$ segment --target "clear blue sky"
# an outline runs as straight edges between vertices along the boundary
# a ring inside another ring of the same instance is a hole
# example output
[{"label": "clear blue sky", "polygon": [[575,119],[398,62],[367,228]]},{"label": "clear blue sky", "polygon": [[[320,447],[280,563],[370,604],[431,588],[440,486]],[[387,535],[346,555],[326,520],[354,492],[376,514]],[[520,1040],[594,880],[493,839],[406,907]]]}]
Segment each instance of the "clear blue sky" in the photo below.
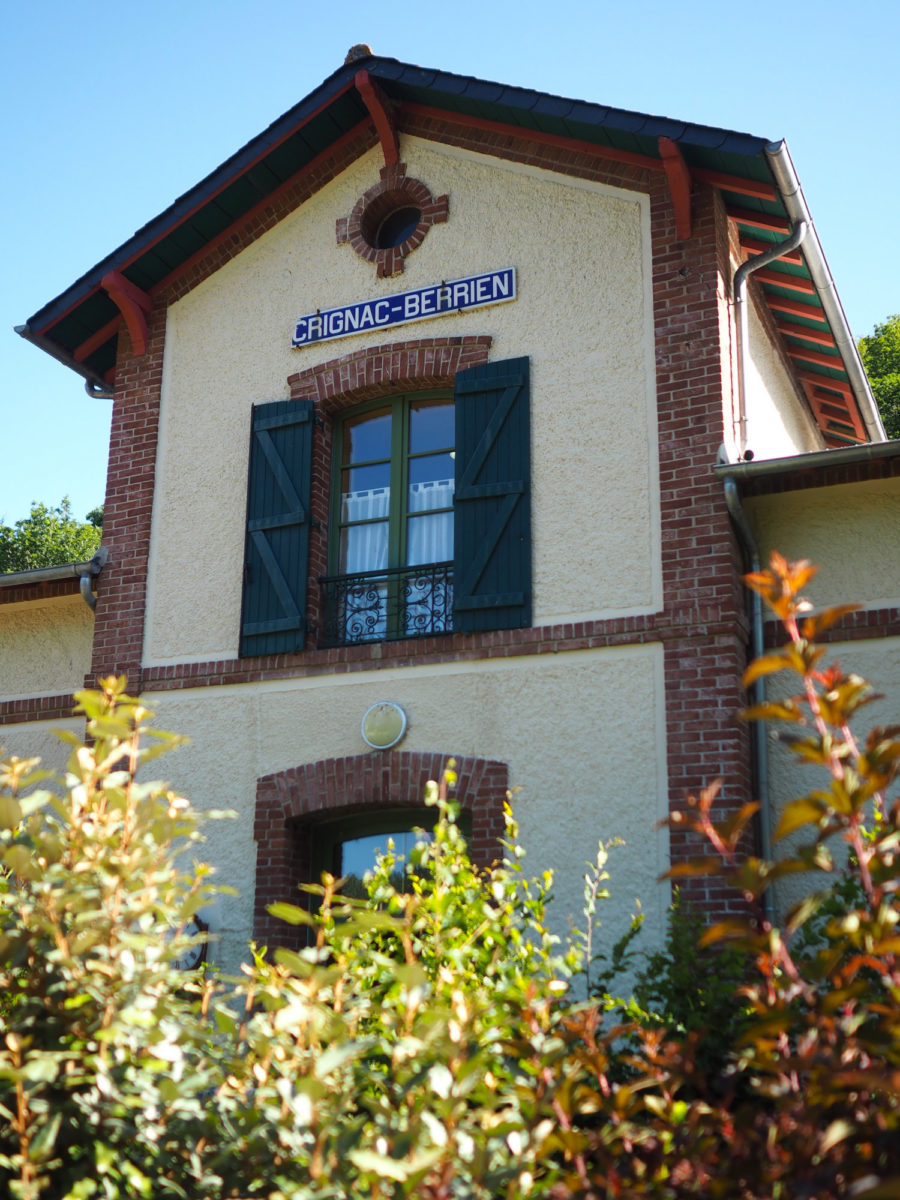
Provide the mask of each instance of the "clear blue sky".
[{"label": "clear blue sky", "polygon": [[436,5],[348,0],[338,4],[289,0],[48,0],[30,5],[4,0],[0,62],[4,180],[0,203],[3,270],[0,274],[0,521],[10,523],[26,515],[33,499],[55,504],[67,493],[79,518],[104,499],[110,401],[88,399],[79,378],[11,331],[328,76],[354,43],[367,41],[379,55],[555,93],[779,139],[786,137],[852,329],[857,337],[900,308],[900,238],[897,231],[900,161],[897,139],[900,7],[896,0],[824,0],[738,5],[702,0],[637,0],[613,6],[570,0],[462,0]]}]

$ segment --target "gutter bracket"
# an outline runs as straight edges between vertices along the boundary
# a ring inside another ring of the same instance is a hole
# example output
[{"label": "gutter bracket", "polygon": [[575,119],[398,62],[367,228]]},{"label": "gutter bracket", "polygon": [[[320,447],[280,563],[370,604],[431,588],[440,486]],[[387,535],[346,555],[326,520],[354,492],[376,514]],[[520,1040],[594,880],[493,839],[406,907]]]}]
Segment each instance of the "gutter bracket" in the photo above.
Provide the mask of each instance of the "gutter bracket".
[{"label": "gutter bracket", "polygon": [[665,171],[674,208],[676,228],[676,236],[679,241],[688,240],[692,235],[691,202],[692,176],[679,147],[674,140],[661,135],[658,139],[658,147]]},{"label": "gutter bracket", "polygon": [[381,87],[373,81],[366,70],[358,70],[354,77],[354,84],[362,99],[374,123],[381,144],[386,166],[398,165],[400,159],[399,140],[395,126],[391,104]]},{"label": "gutter bracket", "polygon": [[152,311],[152,298],[117,271],[111,271],[102,278],[101,285],[119,309],[130,334],[132,346],[135,355],[142,356],[147,353],[148,330],[147,315]]}]

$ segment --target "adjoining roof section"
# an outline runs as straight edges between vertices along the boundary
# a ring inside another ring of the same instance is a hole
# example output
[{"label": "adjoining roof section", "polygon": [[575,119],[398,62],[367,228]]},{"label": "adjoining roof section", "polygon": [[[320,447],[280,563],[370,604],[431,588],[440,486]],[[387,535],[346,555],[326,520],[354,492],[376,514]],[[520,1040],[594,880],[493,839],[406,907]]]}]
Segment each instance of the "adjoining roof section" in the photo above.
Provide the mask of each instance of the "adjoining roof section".
[{"label": "adjoining roof section", "polygon": [[[275,191],[339,142],[372,127],[372,116],[355,82],[357,71],[364,70],[396,110],[509,132],[667,174],[680,231],[689,228],[689,193],[692,179],[719,188],[746,253],[758,254],[785,237],[798,215],[796,176],[778,169],[787,149],[750,135],[558,97],[371,56],[345,64],[319,87],[18,328],[19,333],[82,375],[90,386],[105,390],[113,380],[116,338],[123,321],[139,338],[143,312],[150,298],[187,262]],[[883,427],[814,230],[801,250],[754,274],[827,442],[835,446],[885,439]]]}]

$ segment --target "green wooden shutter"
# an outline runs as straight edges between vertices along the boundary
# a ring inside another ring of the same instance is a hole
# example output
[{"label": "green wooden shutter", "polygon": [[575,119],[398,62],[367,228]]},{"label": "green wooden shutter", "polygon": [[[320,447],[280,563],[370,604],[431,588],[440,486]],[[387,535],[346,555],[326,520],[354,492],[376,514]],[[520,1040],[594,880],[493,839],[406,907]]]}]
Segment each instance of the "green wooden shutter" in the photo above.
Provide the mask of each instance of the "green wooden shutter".
[{"label": "green wooden shutter", "polygon": [[306,611],[310,521],[309,517],[313,418],[313,401],[280,401],[254,407],[252,412],[240,656],[294,652],[304,650],[307,626]]},{"label": "green wooden shutter", "polygon": [[456,474],[454,541],[454,629],[465,632],[531,626],[530,422],[529,359],[520,358],[482,365],[459,373],[455,380]]}]

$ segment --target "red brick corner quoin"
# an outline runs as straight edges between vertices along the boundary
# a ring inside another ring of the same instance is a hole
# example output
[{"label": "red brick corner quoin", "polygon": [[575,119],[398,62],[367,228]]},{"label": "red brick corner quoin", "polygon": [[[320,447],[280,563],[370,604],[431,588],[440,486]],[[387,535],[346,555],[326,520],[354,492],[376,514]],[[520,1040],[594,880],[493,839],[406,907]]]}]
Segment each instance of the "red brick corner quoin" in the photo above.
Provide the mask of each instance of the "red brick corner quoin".
[{"label": "red brick corner quoin", "polygon": [[[256,891],[254,905],[254,939],[263,946],[289,945],[301,938],[298,929],[272,917],[266,909],[275,902],[303,904],[306,896],[298,890],[298,883],[311,882],[310,827],[350,815],[388,809],[410,808],[414,822],[419,815],[425,821],[424,797],[427,781],[440,779],[451,755],[434,752],[395,752],[365,754],[322,760],[261,777],[257,783],[254,837],[257,843]],[[470,822],[469,851],[475,865],[486,867],[498,858],[504,829],[503,811],[508,792],[508,768],[504,762],[454,755],[458,780],[453,795]]]}]

